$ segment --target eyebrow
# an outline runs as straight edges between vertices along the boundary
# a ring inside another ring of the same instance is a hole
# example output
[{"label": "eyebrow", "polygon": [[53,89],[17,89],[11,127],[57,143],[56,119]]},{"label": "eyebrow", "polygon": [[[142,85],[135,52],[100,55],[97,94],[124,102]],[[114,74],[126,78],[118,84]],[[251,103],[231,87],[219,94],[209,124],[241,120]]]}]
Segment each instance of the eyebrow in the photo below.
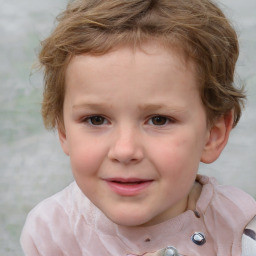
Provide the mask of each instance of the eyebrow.
[{"label": "eyebrow", "polygon": [[187,111],[184,107],[180,106],[174,106],[176,105],[171,106],[170,104],[170,106],[165,104],[142,104],[144,105],[140,105],[139,108],[140,109],[144,111],[148,111],[148,112],[152,111],[156,111],[164,109],[164,110],[168,110],[174,112],[187,112]]},{"label": "eyebrow", "polygon": [[[138,106],[138,109],[142,111],[149,112],[154,112],[158,111],[165,110],[178,113],[183,113],[187,112],[187,109],[185,107],[181,106],[169,105],[171,106],[164,104],[159,104],[149,103],[147,104],[142,104]],[[81,109],[103,110],[107,109],[112,108],[113,105],[106,102],[85,102],[87,103],[76,104],[72,106],[72,109],[75,111]]]},{"label": "eyebrow", "polygon": [[109,108],[111,107],[111,104],[98,102],[97,103],[89,102],[85,102],[87,103],[76,104],[72,106],[73,111],[74,110],[81,109],[89,108],[90,109]]}]

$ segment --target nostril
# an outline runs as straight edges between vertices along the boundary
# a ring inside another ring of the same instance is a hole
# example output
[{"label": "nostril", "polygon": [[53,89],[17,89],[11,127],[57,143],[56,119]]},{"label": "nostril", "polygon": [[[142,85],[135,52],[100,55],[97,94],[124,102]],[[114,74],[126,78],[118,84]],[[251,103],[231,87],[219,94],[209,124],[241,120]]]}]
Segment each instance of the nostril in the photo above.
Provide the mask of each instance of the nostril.
[{"label": "nostril", "polygon": [[136,135],[134,129],[129,129],[125,128],[127,129],[121,130],[115,134],[115,137],[113,137],[112,143],[109,150],[108,155],[108,156],[111,161],[118,162],[124,164],[136,163],[140,161],[143,157],[142,146],[141,148],[140,140],[136,139]]},{"label": "nostril", "polygon": [[129,150],[115,148],[109,151],[108,157],[111,161],[126,164],[135,163],[140,162],[143,157],[142,151],[141,153],[140,150],[141,149]]}]

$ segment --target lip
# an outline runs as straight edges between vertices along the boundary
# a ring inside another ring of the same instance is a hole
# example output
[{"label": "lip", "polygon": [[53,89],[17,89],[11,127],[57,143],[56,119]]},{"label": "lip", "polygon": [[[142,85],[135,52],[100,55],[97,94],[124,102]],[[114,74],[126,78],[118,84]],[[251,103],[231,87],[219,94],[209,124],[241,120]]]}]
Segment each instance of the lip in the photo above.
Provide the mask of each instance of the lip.
[{"label": "lip", "polygon": [[110,189],[116,193],[121,196],[135,196],[139,194],[149,187],[153,181],[154,180],[145,179],[131,178],[127,179],[123,178],[112,178],[108,179],[105,179],[106,182],[110,188]]}]

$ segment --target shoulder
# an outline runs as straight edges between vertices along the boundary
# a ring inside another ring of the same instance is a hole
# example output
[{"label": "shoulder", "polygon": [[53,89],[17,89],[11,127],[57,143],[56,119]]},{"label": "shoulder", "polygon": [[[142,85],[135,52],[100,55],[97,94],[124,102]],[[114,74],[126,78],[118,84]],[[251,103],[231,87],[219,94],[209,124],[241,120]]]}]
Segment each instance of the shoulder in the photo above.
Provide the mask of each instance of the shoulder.
[{"label": "shoulder", "polygon": [[25,225],[30,224],[32,221],[36,223],[33,223],[39,225],[40,222],[46,222],[50,220],[50,219],[54,219],[56,215],[58,216],[65,215],[69,215],[70,207],[72,203],[71,197],[72,197],[73,190],[75,189],[75,183],[71,183],[71,184],[61,191],[48,198],[43,200],[30,211],[27,217]]},{"label": "shoulder", "polygon": [[[219,249],[226,248],[236,256],[239,251],[241,255],[241,248],[247,247],[250,242],[250,249],[252,248],[251,245],[252,242],[246,234],[251,231],[246,230],[248,223],[256,216],[256,204],[255,199],[248,194],[238,188],[227,186],[219,185],[214,178],[210,178],[203,176],[198,178],[203,187],[201,195],[198,201],[200,209],[203,214],[206,225],[209,232],[213,238],[216,245]],[[243,254],[243,256],[251,256],[256,254]]]},{"label": "shoulder", "polygon": [[245,192],[238,188],[230,186],[223,185],[219,185],[217,181],[213,178],[211,178],[204,176],[199,176],[199,182],[203,185],[203,189],[204,193],[201,193],[206,197],[202,198],[204,208],[212,207],[217,210],[218,210],[224,214],[232,213],[232,214],[236,219],[238,214],[240,217],[245,219],[247,222],[253,218],[256,214],[256,202],[254,198]]},{"label": "shoulder", "polygon": [[72,227],[71,215],[73,206],[72,198],[74,192],[76,188],[76,184],[72,183],[62,191],[46,199],[39,203],[36,207],[32,209],[28,215],[24,226],[22,232],[20,241],[23,249],[26,255],[42,255],[37,252],[43,252],[47,255],[52,255],[53,251],[57,255],[63,255],[59,253],[61,249],[58,244],[68,244],[73,243],[76,248]]}]

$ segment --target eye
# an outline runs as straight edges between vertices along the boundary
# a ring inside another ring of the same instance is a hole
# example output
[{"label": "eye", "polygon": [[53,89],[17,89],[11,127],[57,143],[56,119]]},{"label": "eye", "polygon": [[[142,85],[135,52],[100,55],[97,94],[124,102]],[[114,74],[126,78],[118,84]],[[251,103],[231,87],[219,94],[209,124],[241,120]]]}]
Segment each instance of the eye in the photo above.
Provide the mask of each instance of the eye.
[{"label": "eye", "polygon": [[166,125],[169,121],[170,123],[170,119],[164,116],[162,116],[158,115],[160,116],[156,116],[152,117],[149,121],[149,124],[157,126],[161,126]]},{"label": "eye", "polygon": [[103,125],[107,123],[107,121],[104,117],[100,116],[91,116],[84,119],[86,120],[83,120],[93,126],[98,126]]}]

